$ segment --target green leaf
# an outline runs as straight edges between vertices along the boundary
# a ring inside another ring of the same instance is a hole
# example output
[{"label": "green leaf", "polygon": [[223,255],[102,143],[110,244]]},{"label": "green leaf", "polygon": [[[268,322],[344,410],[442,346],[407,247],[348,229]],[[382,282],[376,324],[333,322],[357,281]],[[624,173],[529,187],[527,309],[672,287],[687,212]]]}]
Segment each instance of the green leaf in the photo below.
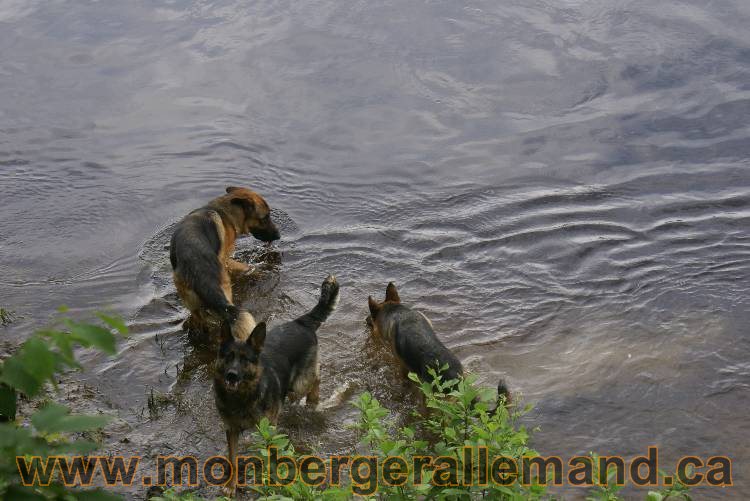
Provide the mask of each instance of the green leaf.
[{"label": "green leaf", "polygon": [[11,485],[5,493],[6,499],[17,501],[45,501],[47,497],[39,493],[35,492],[33,488],[29,487],[23,487],[16,485]]},{"label": "green leaf", "polygon": [[89,440],[79,439],[73,442],[59,444],[54,446],[55,453],[62,454],[76,454],[81,455],[95,451],[100,447],[100,444]]},{"label": "green leaf", "polygon": [[69,432],[82,432],[100,428],[106,424],[111,419],[107,416],[70,415],[68,408],[60,404],[50,403],[42,409],[36,412],[31,418],[32,423],[37,430],[48,433]]},{"label": "green leaf", "polygon": [[30,436],[29,430],[17,427],[12,423],[0,423],[0,448],[7,449],[15,448],[19,442],[27,440]]},{"label": "green leaf", "polygon": [[85,347],[93,346],[103,351],[108,354],[112,355],[116,354],[116,340],[113,334],[105,328],[96,325],[71,322],[66,322],[70,329],[72,337]]},{"label": "green leaf", "polygon": [[56,354],[60,362],[71,367],[78,368],[80,367],[75,358],[73,350],[73,341],[68,333],[54,330],[39,330],[36,334],[42,337],[47,338],[60,350]]},{"label": "green leaf", "polygon": [[2,368],[2,374],[0,374],[0,379],[9,386],[18,390],[30,397],[35,396],[41,387],[41,382],[32,374],[26,368],[19,356],[12,356],[4,361]]},{"label": "green leaf", "polygon": [[18,358],[24,365],[25,370],[38,380],[40,384],[47,380],[51,380],[56,368],[56,357],[43,340],[37,337],[33,337],[24,343]]},{"label": "green leaf", "polygon": [[16,400],[17,398],[16,391],[12,388],[4,384],[0,383],[0,415],[8,421],[14,421],[16,417]]},{"label": "green leaf", "polygon": [[460,497],[468,497],[469,493],[467,490],[460,489],[456,488],[442,488],[440,492],[441,492],[442,495],[454,495]]},{"label": "green leaf", "polygon": [[114,316],[109,316],[102,313],[98,313],[97,316],[104,322],[111,327],[117,330],[120,334],[125,335],[128,333],[128,328],[122,318]]}]

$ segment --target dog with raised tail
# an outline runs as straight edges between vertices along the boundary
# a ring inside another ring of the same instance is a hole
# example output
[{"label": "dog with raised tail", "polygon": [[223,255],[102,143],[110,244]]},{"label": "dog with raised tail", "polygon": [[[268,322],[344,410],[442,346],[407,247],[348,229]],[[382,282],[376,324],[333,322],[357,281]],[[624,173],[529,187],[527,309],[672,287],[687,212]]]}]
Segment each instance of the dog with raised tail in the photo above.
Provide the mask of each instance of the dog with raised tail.
[{"label": "dog with raised tail", "polygon": [[274,327],[267,332],[265,321],[259,323],[248,336],[236,337],[227,322],[222,329],[222,341],[216,361],[214,373],[214,389],[217,409],[225,425],[228,448],[228,459],[233,466],[231,479],[225,488],[225,493],[234,494],[237,485],[236,456],[239,437],[242,431],[253,428],[264,416],[276,425],[284,401],[296,402],[305,397],[307,406],[313,408],[318,405],[320,397],[320,367],[318,353],[317,331],[330,315],[337,304],[339,293],[339,286],[334,276],[328,276],[322,284],[319,301],[310,311],[294,320]]},{"label": "dog with raised tail", "polygon": [[210,330],[210,319],[223,323],[228,323],[235,337],[246,338],[255,326],[255,320],[249,312],[241,311],[233,304],[230,276],[249,272],[251,267],[232,258],[237,238],[248,233],[265,242],[271,242],[280,238],[279,230],[271,219],[269,205],[260,195],[247,188],[227,187],[225,195],[216,198],[203,207],[192,212],[177,224],[171,239],[170,250],[170,260],[173,270],[174,282],[179,296],[191,314],[185,326],[197,330]]}]

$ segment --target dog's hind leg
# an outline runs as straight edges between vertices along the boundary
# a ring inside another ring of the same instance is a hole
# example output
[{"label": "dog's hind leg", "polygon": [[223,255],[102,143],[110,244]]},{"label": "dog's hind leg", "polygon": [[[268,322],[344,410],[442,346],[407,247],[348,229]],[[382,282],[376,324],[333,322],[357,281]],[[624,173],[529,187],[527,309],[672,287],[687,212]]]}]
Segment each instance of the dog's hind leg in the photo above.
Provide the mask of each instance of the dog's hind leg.
[{"label": "dog's hind leg", "polygon": [[232,309],[235,313],[235,317],[231,322],[231,327],[232,335],[237,339],[243,341],[247,339],[256,326],[255,318],[247,311],[239,311],[232,303],[232,289],[229,274],[225,269],[221,271],[220,282],[221,290],[224,296],[227,309]]},{"label": "dog's hind leg", "polygon": [[197,336],[196,339],[200,339],[210,331],[210,323],[208,319],[208,313],[203,310],[197,310],[191,312],[188,317],[183,323],[182,328],[191,335]]},{"label": "dog's hind leg", "polygon": [[282,403],[278,402],[272,405],[272,406],[265,414],[271,424],[275,426],[277,425],[281,409],[281,404]]},{"label": "dog's hind leg", "polygon": [[184,321],[182,325],[183,330],[188,331],[199,331],[199,322],[195,314],[190,313]]},{"label": "dog's hind leg", "polygon": [[232,291],[231,282],[229,274],[227,270],[222,270],[220,277],[220,286],[227,303],[232,305]]},{"label": "dog's hind leg", "polygon": [[311,384],[310,390],[308,392],[306,396],[306,406],[315,409],[319,403],[320,399],[320,378],[319,373],[317,373]]},{"label": "dog's hind leg", "polygon": [[235,428],[229,428],[226,432],[228,447],[228,458],[227,458],[231,465],[231,477],[223,489],[224,493],[227,497],[233,497],[236,491],[237,483],[237,472],[236,455],[239,438],[239,430]]}]

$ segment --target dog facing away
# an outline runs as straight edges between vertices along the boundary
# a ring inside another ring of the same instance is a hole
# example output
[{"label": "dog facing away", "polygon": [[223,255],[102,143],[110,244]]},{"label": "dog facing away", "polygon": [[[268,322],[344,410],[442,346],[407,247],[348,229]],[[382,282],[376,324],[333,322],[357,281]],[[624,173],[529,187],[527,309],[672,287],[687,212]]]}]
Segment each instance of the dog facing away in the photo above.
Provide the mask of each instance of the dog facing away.
[{"label": "dog facing away", "polygon": [[248,265],[232,259],[236,238],[249,233],[261,241],[270,242],[280,238],[279,231],[271,219],[269,206],[261,196],[247,188],[228,187],[225,195],[214,199],[205,206],[190,213],[175,227],[170,246],[170,257],[175,285],[179,296],[191,313],[190,324],[200,329],[206,329],[209,317],[229,324],[236,337],[247,337],[256,324],[250,312],[241,312],[233,305],[230,274],[245,273],[251,269]]},{"label": "dog facing away", "polygon": [[236,488],[237,480],[235,460],[240,433],[255,426],[264,415],[275,425],[285,398],[294,403],[305,396],[307,407],[315,408],[319,401],[320,368],[318,354],[317,330],[333,311],[338,300],[339,286],[334,276],[328,276],[322,284],[319,302],[312,310],[296,319],[274,327],[266,334],[266,323],[260,322],[248,336],[236,338],[226,322],[222,330],[222,343],[217,357],[214,374],[214,389],[217,408],[226,428],[228,447],[228,458],[233,466],[232,476],[224,492],[233,493]]},{"label": "dog facing away", "polygon": [[[431,322],[425,315],[402,304],[395,284],[391,281],[387,287],[384,302],[378,302],[370,296],[368,302],[370,313],[366,322],[371,326],[373,335],[386,342],[399,359],[404,377],[410,372],[416,373],[422,381],[431,381],[430,367],[438,371],[439,367],[448,366],[441,374],[444,381],[461,378],[464,372],[461,362],[457,358],[438,338]],[[502,405],[507,406],[511,404],[511,396],[505,381],[501,379],[497,387],[498,396],[496,406],[492,413],[496,412]]]},{"label": "dog facing away", "polygon": [[371,295],[368,299],[370,314],[367,320],[372,329],[373,335],[388,344],[401,363],[403,376],[414,371],[422,381],[428,381],[432,379],[429,373],[430,368],[437,370],[447,364],[447,369],[441,374],[444,380],[457,379],[463,375],[463,367],[458,359],[439,339],[435,333],[431,322],[425,315],[402,304],[395,284],[391,281],[387,287],[384,302],[377,302]]}]

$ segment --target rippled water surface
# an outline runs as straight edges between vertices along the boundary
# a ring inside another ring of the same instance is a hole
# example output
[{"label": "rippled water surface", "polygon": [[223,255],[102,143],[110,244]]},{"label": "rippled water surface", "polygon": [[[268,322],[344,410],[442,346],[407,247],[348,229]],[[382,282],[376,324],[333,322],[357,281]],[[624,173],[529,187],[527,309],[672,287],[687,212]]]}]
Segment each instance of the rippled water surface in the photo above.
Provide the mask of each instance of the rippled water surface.
[{"label": "rippled water surface", "polygon": [[[665,466],[682,454],[727,454],[735,460],[736,489],[699,491],[701,498],[745,498],[750,470],[748,295],[750,268],[750,3],[744,0],[664,2],[562,0],[363,2],[309,1],[124,2],[0,0],[0,194],[0,305],[15,310],[21,319],[1,331],[6,343],[18,343],[29,331],[50,321],[55,307],[66,303],[77,315],[110,308],[127,316],[133,333],[114,360],[85,354],[87,374],[73,376],[63,395],[82,410],[104,409],[120,418],[106,435],[106,452],[152,456],[158,453],[212,455],[226,446],[210,392],[208,356],[189,342],[179,325],[186,315],[171,284],[167,245],[175,221],[232,185],[250,185],[269,200],[284,236],[273,248],[280,262],[237,289],[256,316],[273,322],[294,317],[313,305],[325,274],[334,273],[343,285],[340,307],[321,331],[324,398],[348,383],[350,396],[369,389],[399,416],[412,407],[394,365],[369,341],[364,321],[368,294],[381,296],[389,279],[398,282],[402,299],[428,313],[445,343],[488,385],[502,376],[535,407],[527,421],[541,427],[533,444],[545,454],[571,455],[590,451],[631,456],[659,444]],[[356,439],[343,426],[355,416],[347,405],[328,412],[287,411],[281,423],[302,448],[349,452]],[[262,247],[250,238],[237,243],[242,260],[264,261]],[[153,389],[161,404],[155,416],[145,404]]]}]

